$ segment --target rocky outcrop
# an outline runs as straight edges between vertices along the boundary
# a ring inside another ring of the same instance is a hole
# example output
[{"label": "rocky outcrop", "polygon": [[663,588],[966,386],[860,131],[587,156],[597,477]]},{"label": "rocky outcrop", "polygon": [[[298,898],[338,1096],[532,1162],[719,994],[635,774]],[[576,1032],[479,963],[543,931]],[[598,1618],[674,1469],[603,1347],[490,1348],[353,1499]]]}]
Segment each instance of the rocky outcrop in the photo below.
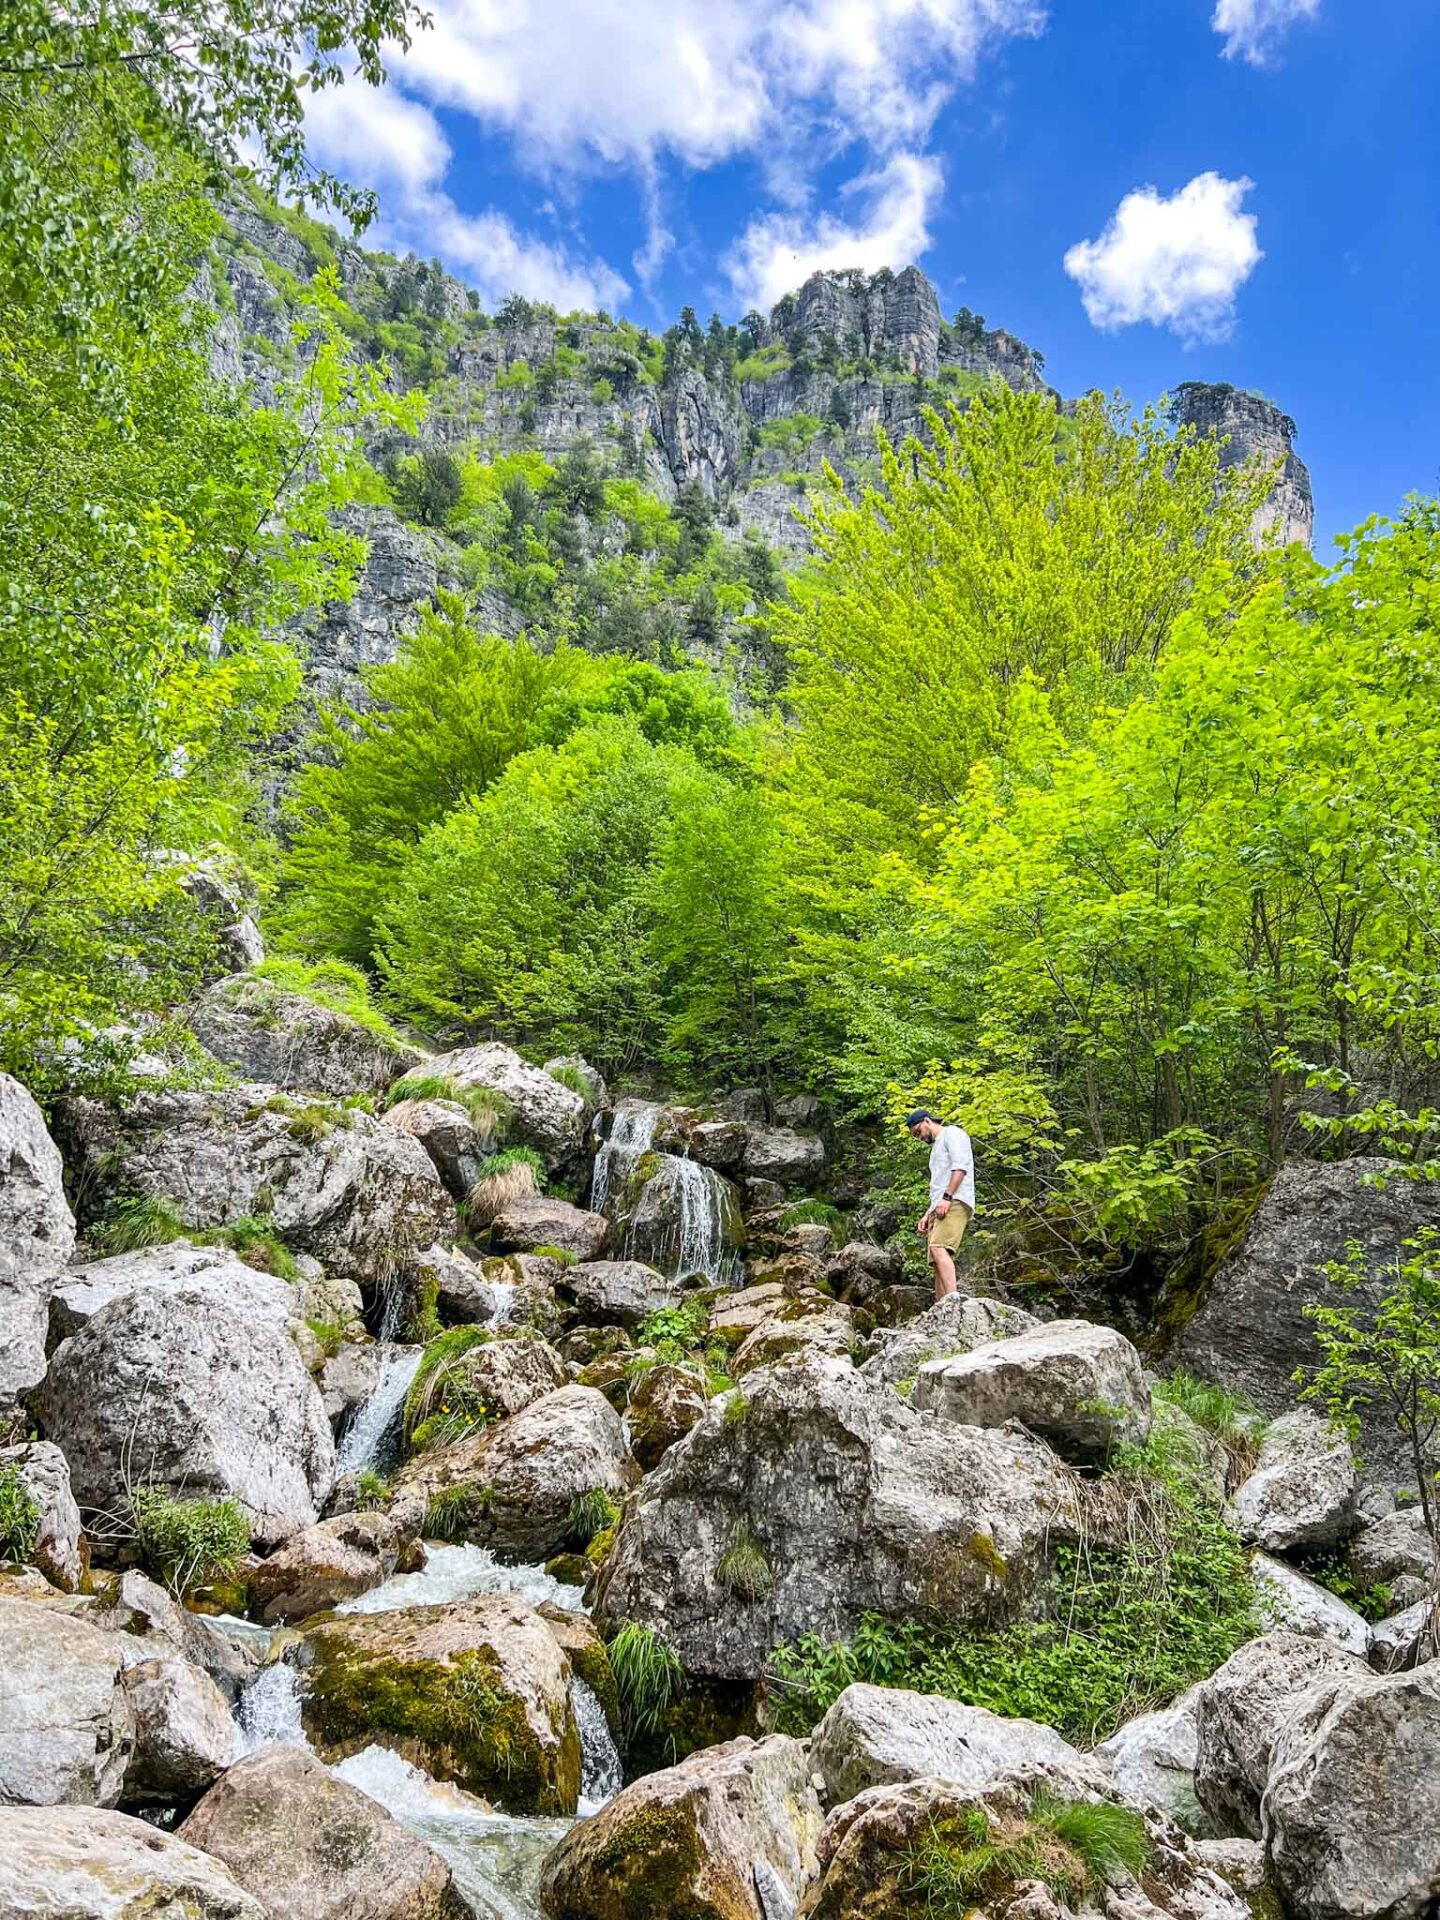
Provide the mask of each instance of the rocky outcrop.
[{"label": "rocky outcrop", "polygon": [[878,1334],[873,1343],[875,1350],[860,1369],[867,1377],[893,1385],[913,1382],[923,1364],[969,1353],[980,1347],[1032,1330],[1039,1324],[1031,1314],[993,1299],[968,1297],[957,1292],[943,1299],[903,1327]]},{"label": "rocky outcrop", "polygon": [[236,1732],[227,1701],[206,1673],[183,1659],[168,1657],[141,1660],[125,1668],[122,1682],[134,1727],[134,1750],[125,1774],[124,1797],[128,1805],[187,1807],[219,1777],[235,1758]]},{"label": "rocky outcrop", "polygon": [[1014,1419],[1041,1436],[1065,1458],[1083,1462],[1104,1460],[1116,1444],[1143,1442],[1151,1424],[1150,1395],[1141,1360],[1133,1345],[1114,1329],[1078,1320],[1061,1320],[979,1347],[956,1357],[924,1362],[917,1375],[912,1404],[951,1423],[994,1428]]},{"label": "rocky outcrop", "polygon": [[1271,402],[1256,394],[1227,385],[1185,382],[1176,391],[1172,410],[1176,426],[1193,428],[1198,435],[1225,441],[1220,454],[1221,471],[1251,464],[1273,476],[1268,496],[1256,512],[1251,526],[1258,540],[1276,539],[1281,546],[1297,542],[1309,546],[1313,532],[1314,509],[1309,472],[1294,450],[1296,423]]},{"label": "rocky outcrop", "polygon": [[295,1747],[269,1747],[241,1761],[206,1795],[179,1830],[179,1837],[218,1861],[279,1920],[464,1920],[470,1910],[458,1894],[447,1862],[368,1795],[337,1778],[309,1754]]},{"label": "rocky outcrop", "polygon": [[793,1906],[812,1873],[822,1817],[802,1743],[777,1734],[759,1742],[743,1738],[697,1752],[676,1766],[643,1777],[614,1797],[600,1812],[570,1830],[546,1859],[540,1889],[541,1907],[550,1920],[632,1920],[640,1914],[694,1915],[696,1920],[770,1920],[777,1908],[762,1909],[756,1885],[759,1876]]},{"label": "rocky outcrop", "polygon": [[926,276],[916,267],[908,266],[898,273],[886,271],[870,276],[858,271],[823,271],[812,274],[795,294],[775,308],[771,321],[771,336],[798,340],[813,351],[831,343],[855,358],[895,361],[907,371],[932,379],[937,371],[942,323],[936,291]]},{"label": "rocky outcrop", "polygon": [[497,1214],[491,1224],[491,1244],[499,1251],[532,1252],[541,1248],[557,1248],[581,1262],[596,1261],[603,1250],[610,1226],[604,1214],[582,1209],[561,1200],[536,1195],[514,1200]]},{"label": "rocky outcrop", "polygon": [[335,1097],[381,1091],[425,1058],[422,1051],[257,974],[239,974],[214,984],[188,1009],[187,1022],[206,1050],[248,1081]]},{"label": "rocky outcrop", "polygon": [[365,542],[364,560],[349,599],[328,604],[303,622],[307,689],[315,704],[339,699],[365,709],[370,703],[360,670],[395,659],[402,637],[416,625],[419,606],[433,602],[440,580],[435,551],[422,532],[405,524],[389,506],[355,504],[343,509],[337,517],[340,528]]},{"label": "rocky outcrop", "polygon": [[149,1289],[167,1296],[183,1293],[210,1298],[251,1320],[266,1320],[283,1331],[297,1321],[297,1296],[290,1283],[251,1267],[225,1247],[198,1245],[182,1239],[157,1247],[140,1249],[71,1268],[57,1280],[50,1302],[50,1342],[52,1349],[84,1328],[97,1313],[115,1301]]},{"label": "rocky outcrop", "polygon": [[13,1475],[37,1509],[35,1539],[28,1558],[60,1588],[71,1593],[79,1590],[89,1569],[89,1549],[71,1488],[67,1462],[58,1448],[46,1442],[36,1441],[0,1450],[0,1476]]},{"label": "rocky outcrop", "polygon": [[221,1863],[184,1840],[127,1815],[94,1807],[0,1807],[0,1911],[14,1920],[166,1920],[273,1920],[272,1908],[243,1889]]},{"label": "rocky outcrop", "polygon": [[20,1803],[49,1807],[68,1804],[113,1805],[121,1798],[134,1747],[134,1719],[121,1679],[125,1651],[120,1636],[105,1632],[82,1618],[45,1605],[0,1596],[0,1805]]},{"label": "rocky outcrop", "polygon": [[401,1128],[424,1147],[446,1187],[458,1201],[467,1198],[491,1149],[490,1138],[478,1129],[463,1103],[447,1099],[401,1100],[384,1112],[385,1124]]},{"label": "rocky outcrop", "polygon": [[1241,1536],[1271,1553],[1301,1548],[1334,1546],[1353,1531],[1359,1477],[1349,1442],[1343,1433],[1309,1411],[1298,1410],[1272,1422],[1263,1435],[1255,1468],[1234,1494],[1234,1509]]},{"label": "rocky outcrop", "polygon": [[514,1050],[497,1042],[440,1055],[431,1062],[430,1071],[454,1081],[460,1088],[485,1087],[505,1097],[512,1112],[512,1138],[537,1150],[552,1171],[573,1162],[583,1145],[587,1101],[539,1068],[528,1065]]},{"label": "rocky outcrop", "polygon": [[334,1473],[334,1444],[321,1397],[290,1338],[271,1320],[238,1311],[200,1290],[143,1288],[109,1302],[58,1348],[34,1404],[48,1436],[62,1447],[80,1508],[123,1514],[131,1489],[155,1485],[188,1496],[234,1496],[246,1511],[255,1541],[269,1545],[314,1522]]},{"label": "rocky outcrop", "polygon": [[1401,1604],[1412,1603],[1434,1575],[1434,1552],[1420,1508],[1407,1508],[1384,1515],[1355,1535],[1349,1547],[1349,1562],[1352,1579],[1361,1591],[1383,1584]]},{"label": "rocky outcrop", "polygon": [[604,1579],[598,1612],[606,1621],[634,1620],[661,1632],[688,1671],[727,1680],[755,1680],[774,1647],[808,1633],[841,1638],[867,1610],[902,1619],[923,1612],[954,1620],[1001,1617],[1023,1608],[1044,1568],[1048,1549],[1074,1533],[1074,1494],[1049,1450],[1019,1434],[941,1425],[906,1408],[887,1388],[864,1380],[847,1362],[804,1352],[747,1377],[744,1385],[710,1403],[704,1419],[663,1459],[626,1512]]},{"label": "rocky outcrop", "polygon": [[64,1193],[61,1156],[33,1099],[25,1088],[9,1075],[0,1074],[0,1409],[41,1380],[45,1370],[45,1342],[48,1300],[53,1281],[69,1259],[75,1240],[75,1222]]},{"label": "rocky outcrop", "polygon": [[817,1135],[807,1135],[783,1128],[750,1128],[742,1164],[746,1178],[774,1180],[787,1190],[808,1188],[816,1183],[824,1172],[826,1158],[823,1141]]},{"label": "rocky outcrop", "polygon": [[603,1260],[582,1262],[565,1270],[558,1285],[587,1323],[635,1326],[651,1313],[680,1305],[685,1296],[680,1279],[667,1279],[658,1270],[638,1260]]}]

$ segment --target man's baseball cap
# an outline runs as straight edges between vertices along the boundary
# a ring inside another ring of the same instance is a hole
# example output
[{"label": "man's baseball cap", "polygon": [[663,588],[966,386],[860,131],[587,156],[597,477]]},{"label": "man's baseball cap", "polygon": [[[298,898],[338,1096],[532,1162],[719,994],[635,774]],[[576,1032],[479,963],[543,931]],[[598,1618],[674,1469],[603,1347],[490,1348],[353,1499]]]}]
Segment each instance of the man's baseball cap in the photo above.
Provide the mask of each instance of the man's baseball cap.
[{"label": "man's baseball cap", "polygon": [[916,1109],[906,1115],[904,1123],[907,1130],[913,1131],[922,1122],[926,1120],[936,1121],[936,1116],[924,1109]]}]

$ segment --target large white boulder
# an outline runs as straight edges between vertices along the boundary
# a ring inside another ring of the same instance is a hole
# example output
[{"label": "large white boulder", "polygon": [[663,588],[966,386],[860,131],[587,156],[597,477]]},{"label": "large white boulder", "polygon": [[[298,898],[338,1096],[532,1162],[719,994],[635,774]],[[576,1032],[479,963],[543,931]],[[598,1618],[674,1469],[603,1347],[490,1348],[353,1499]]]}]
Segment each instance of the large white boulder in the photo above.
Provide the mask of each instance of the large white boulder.
[{"label": "large white boulder", "polygon": [[36,1103],[20,1081],[0,1072],[0,1408],[39,1382],[44,1373],[47,1305],[53,1281],[69,1259],[75,1240],[75,1221],[63,1189],[61,1157]]},{"label": "large white boulder", "polygon": [[162,1657],[139,1660],[126,1666],[122,1682],[133,1721],[135,1746],[125,1777],[124,1798],[130,1805],[188,1805],[229,1767],[236,1756],[237,1734],[225,1696],[205,1672],[181,1658]]},{"label": "large white boulder", "polygon": [[1241,1535],[1270,1554],[1305,1547],[1332,1546],[1347,1537],[1354,1525],[1358,1472],[1347,1436],[1316,1415],[1301,1408],[1272,1422],[1263,1436],[1255,1468],[1236,1491],[1233,1504]]},{"label": "large white boulder", "polygon": [[76,1614],[25,1600],[0,1597],[0,1804],[24,1803],[48,1807],[69,1804],[114,1805],[121,1797],[134,1746],[134,1719],[121,1679],[125,1656],[121,1635],[107,1633]]},{"label": "large white boulder", "polygon": [[429,1071],[454,1081],[460,1088],[485,1087],[503,1095],[513,1111],[512,1137],[537,1150],[552,1171],[575,1159],[583,1147],[588,1108],[586,1099],[539,1068],[527,1064],[515,1050],[496,1041],[439,1055],[430,1064]]},{"label": "large white boulder", "polygon": [[1338,1596],[1279,1560],[1258,1552],[1251,1557],[1250,1569],[1256,1596],[1256,1613],[1266,1629],[1325,1639],[1351,1653],[1365,1658],[1370,1646],[1370,1627],[1363,1617]]},{"label": "large white boulder", "polygon": [[205,1295],[248,1317],[267,1319],[283,1330],[296,1318],[296,1294],[289,1282],[249,1266],[226,1247],[194,1245],[183,1239],[160,1246],[140,1249],[90,1262],[68,1270],[58,1278],[50,1303],[50,1337],[52,1348],[81,1329],[101,1308],[122,1297],[146,1288]]},{"label": "large white boulder", "polygon": [[1186,1831],[1201,1837],[1213,1832],[1211,1822],[1200,1805],[1195,1788],[1198,1741],[1196,1707],[1197,1691],[1194,1687],[1168,1705],[1140,1715],[1127,1722],[1095,1749],[1097,1757],[1109,1768],[1119,1789],[1132,1801],[1162,1809]]},{"label": "large white boulder", "polygon": [[913,1382],[922,1364],[964,1355],[975,1349],[1034,1329],[1040,1322],[1023,1310],[993,1299],[967,1296],[957,1292],[946,1297],[902,1327],[877,1332],[874,1343],[876,1349],[860,1368],[866,1376],[895,1385]]},{"label": "large white boulder", "polygon": [[274,1920],[270,1906],[242,1889],[222,1864],[185,1841],[129,1815],[92,1807],[0,1807],[0,1912],[9,1920],[260,1920]]}]

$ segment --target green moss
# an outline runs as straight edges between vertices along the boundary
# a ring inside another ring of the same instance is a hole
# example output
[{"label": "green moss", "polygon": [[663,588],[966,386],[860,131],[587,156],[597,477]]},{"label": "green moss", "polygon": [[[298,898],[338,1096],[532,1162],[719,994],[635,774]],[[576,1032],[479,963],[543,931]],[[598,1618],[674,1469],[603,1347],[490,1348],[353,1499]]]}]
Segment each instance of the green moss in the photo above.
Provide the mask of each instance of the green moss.
[{"label": "green moss", "polygon": [[272,1221],[263,1216],[248,1216],[199,1237],[200,1243],[227,1246],[247,1264],[258,1270],[292,1282],[298,1277],[299,1269],[295,1258],[276,1233]]},{"label": "green moss", "polygon": [[290,957],[281,956],[268,959],[242,978],[248,989],[256,982],[266,983],[279,991],[294,993],[349,1019],[366,1030],[371,1037],[399,1055],[405,1049],[403,1038],[371,1000],[369,982],[359,969],[334,959],[311,965]]},{"label": "green moss", "polygon": [[1190,1256],[1173,1272],[1162,1291],[1151,1326],[1147,1349],[1162,1355],[1174,1344],[1204,1302],[1213,1275],[1221,1263],[1240,1248],[1256,1212],[1269,1189],[1268,1180],[1251,1188],[1204,1227]]},{"label": "green moss", "polygon": [[605,1920],[684,1920],[715,1912],[710,1901],[698,1908],[694,1900],[695,1887],[706,1860],[692,1814],[684,1805],[657,1806],[649,1803],[630,1816],[619,1818],[596,1854],[595,1864],[603,1878],[602,1904],[597,1910],[587,1897],[584,1907],[566,1905],[563,1893],[554,1911],[557,1920]]},{"label": "green moss", "polygon": [[542,1244],[530,1249],[534,1257],[548,1259],[566,1268],[577,1264],[577,1255],[571,1250],[548,1244]]},{"label": "green moss", "polygon": [[613,1532],[620,1516],[620,1506],[604,1488],[596,1487],[578,1495],[572,1500],[567,1519],[567,1539],[572,1546],[583,1551],[597,1535],[607,1530]]}]

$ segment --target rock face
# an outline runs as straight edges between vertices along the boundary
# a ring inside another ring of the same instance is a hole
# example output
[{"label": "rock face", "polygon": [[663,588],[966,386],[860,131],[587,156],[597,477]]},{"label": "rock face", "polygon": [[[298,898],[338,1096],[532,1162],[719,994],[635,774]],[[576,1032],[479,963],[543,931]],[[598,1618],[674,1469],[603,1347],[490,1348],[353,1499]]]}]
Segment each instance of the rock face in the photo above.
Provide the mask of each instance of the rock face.
[{"label": "rock face", "polygon": [[113,1805],[120,1799],[134,1746],[134,1724],[130,1704],[120,1682],[124,1650],[119,1636],[107,1633],[79,1617],[44,1605],[0,1597],[0,1805],[22,1803],[50,1807],[67,1804]]},{"label": "rock face", "polygon": [[19,1081],[0,1073],[0,1408],[39,1382],[44,1373],[47,1306],[53,1280],[67,1262],[74,1247],[75,1222],[63,1190],[61,1156],[33,1099]]},{"label": "rock face", "polygon": [[974,1349],[957,1357],[925,1362],[917,1375],[912,1404],[952,1423],[993,1428],[1016,1418],[1066,1457],[1080,1461],[1103,1460],[1117,1442],[1143,1442],[1151,1426],[1150,1397],[1139,1355],[1128,1340],[1113,1329],[1078,1320],[1057,1321]]},{"label": "rock face", "polygon": [[1352,1577],[1362,1590],[1381,1583],[1394,1587],[1404,1580],[1426,1582],[1434,1573],[1434,1554],[1419,1508],[1398,1509],[1380,1518],[1355,1536],[1350,1546],[1349,1559]]},{"label": "rock face", "polygon": [[755,1882],[762,1877],[793,1905],[813,1871],[822,1818],[802,1743],[779,1735],[758,1742],[742,1738],[693,1754],[679,1764],[638,1780],[565,1835],[546,1860],[541,1881],[541,1906],[551,1920],[630,1920],[641,1914],[689,1916],[694,1920],[770,1920],[759,1901]]},{"label": "rock face", "polygon": [[279,1920],[435,1920],[464,1920],[469,1910],[457,1894],[448,1863],[369,1796],[335,1777],[310,1754],[293,1747],[269,1747],[241,1761],[206,1795],[179,1830],[179,1838],[217,1860]]},{"label": "rock face", "polygon": [[137,1291],[110,1302],[58,1348],[34,1404],[47,1433],[60,1445],[69,1463],[75,1495],[81,1507],[121,1512],[131,1487],[154,1485],[191,1497],[233,1495],[246,1509],[255,1541],[269,1545],[314,1522],[334,1473],[334,1444],[321,1397],[291,1340],[273,1322],[237,1313],[206,1293],[183,1289]]},{"label": "rock face", "polygon": [[331,1617],[309,1629],[304,1646],[310,1666],[303,1711],[306,1728],[323,1756],[334,1759],[376,1742],[399,1752],[431,1775],[496,1800],[511,1812],[572,1813],[577,1803],[581,1773],[580,1739],[569,1690],[570,1666],[542,1616],[516,1594],[481,1594],[456,1604]]},{"label": "rock face", "polygon": [[1173,411],[1176,425],[1193,427],[1199,435],[1226,440],[1220,455],[1221,471],[1253,462],[1275,474],[1269,494],[1254,516],[1251,527],[1258,540],[1274,536],[1282,546],[1296,541],[1309,546],[1313,531],[1313,501],[1308,471],[1293,449],[1297,424],[1272,403],[1258,395],[1226,385],[1185,382],[1176,391]]},{"label": "rock face", "polygon": [[78,1592],[89,1568],[89,1551],[70,1484],[68,1465],[58,1447],[41,1441],[0,1449],[0,1476],[11,1470],[39,1510],[35,1542],[30,1558],[51,1580],[66,1592]]},{"label": "rock face", "polygon": [[124,1669],[123,1686],[135,1727],[135,1749],[124,1782],[124,1797],[131,1805],[189,1805],[229,1767],[235,1756],[236,1732],[226,1700],[208,1674],[184,1660],[171,1657],[142,1660]]},{"label": "rock face", "polygon": [[651,1313],[680,1304],[685,1296],[680,1280],[668,1278],[639,1260],[591,1260],[566,1269],[559,1284],[587,1323],[634,1326]]},{"label": "rock face", "polygon": [[531,1562],[551,1557],[566,1543],[571,1505],[577,1497],[598,1488],[618,1498],[639,1478],[619,1416],[600,1392],[577,1384],[548,1393],[498,1425],[412,1460],[395,1480],[396,1492],[422,1491],[428,1502],[445,1502],[455,1536],[493,1547],[502,1556]]},{"label": "rock face", "polygon": [[1440,1883],[1440,1674],[1433,1663],[1408,1674],[1378,1675],[1362,1672],[1334,1675],[1305,1696],[1275,1739],[1263,1805],[1263,1825],[1271,1869],[1289,1911],[1308,1920],[1364,1920],[1378,1914],[1411,1920],[1432,1912]]},{"label": "rock face", "polygon": [[603,1250],[610,1225],[603,1214],[578,1208],[563,1201],[537,1195],[512,1201],[492,1220],[491,1243],[500,1251],[532,1252],[541,1247],[555,1247],[575,1256],[577,1262],[595,1261]]},{"label": "rock face", "polygon": [[1088,1762],[1051,1727],[1025,1719],[1011,1719],[942,1697],[856,1683],[843,1691],[816,1728],[811,1743],[811,1766],[823,1779],[827,1804],[838,1805],[875,1786],[926,1777],[967,1789],[982,1790],[1012,1770],[1024,1766],[1065,1776],[1084,1771]]},{"label": "rock face", "polygon": [[355,1109],[303,1107],[262,1087],[211,1092],[142,1093],[120,1109],[91,1099],[67,1099],[57,1119],[75,1181],[87,1194],[87,1219],[99,1218],[112,1199],[125,1192],[166,1199],[192,1229],[214,1228],[248,1217],[264,1216],[291,1250],[312,1254],[341,1274],[360,1281],[381,1280],[402,1262],[408,1250],[458,1237],[456,1209],[423,1148],[399,1130]]},{"label": "rock face", "polygon": [[811,275],[796,294],[776,308],[771,324],[775,334],[798,333],[807,346],[819,348],[828,342],[851,343],[856,355],[871,358],[895,357],[907,372],[933,377],[938,366],[942,319],[934,287],[919,269],[909,265],[897,274],[866,277],[863,273],[823,271]]},{"label": "rock face", "polygon": [[127,1815],[90,1807],[0,1808],[0,1910],[11,1920],[140,1920],[261,1920],[273,1920],[271,1907],[244,1891],[220,1863],[188,1843]]},{"label": "rock face", "polygon": [[915,1379],[922,1364],[967,1353],[982,1346],[1032,1330],[1040,1323],[1022,1310],[991,1299],[967,1297],[957,1292],[943,1299],[902,1327],[876,1336],[876,1349],[860,1369],[866,1377],[894,1385]]},{"label": "rock face", "polygon": [[818,1136],[803,1134],[782,1128],[752,1128],[749,1133],[743,1161],[743,1169],[747,1179],[772,1179],[787,1189],[809,1187],[823,1175],[825,1163],[825,1147]]},{"label": "rock face", "polygon": [[1271,1553],[1301,1547],[1332,1546],[1353,1531],[1358,1475],[1349,1443],[1343,1434],[1312,1413],[1300,1409],[1273,1422],[1265,1432],[1255,1469],[1234,1494],[1234,1508],[1241,1535]]},{"label": "rock face", "polygon": [[[1311,1303],[1337,1304],[1345,1297],[1321,1276],[1325,1263],[1342,1258],[1350,1240],[1359,1243],[1376,1272],[1411,1238],[1428,1226],[1440,1227],[1440,1187],[1403,1178],[1392,1161],[1360,1157],[1337,1163],[1290,1162],[1280,1168],[1258,1206],[1237,1249],[1214,1271],[1198,1306],[1172,1347],[1171,1360],[1244,1395],[1267,1414],[1282,1414],[1294,1407],[1294,1370],[1319,1358],[1313,1328],[1303,1311]],[[1358,1447],[1371,1468],[1398,1461],[1393,1424],[1379,1418],[1364,1423]],[[1366,1184],[1367,1176],[1387,1176],[1385,1188]]]},{"label": "rock face", "polygon": [[455,1081],[460,1087],[487,1087],[505,1096],[513,1109],[513,1136],[538,1152],[552,1172],[574,1160],[583,1146],[586,1100],[539,1068],[528,1065],[514,1050],[497,1042],[440,1055],[431,1064],[431,1071]]},{"label": "rock face", "polygon": [[447,1369],[450,1377],[459,1381],[468,1395],[477,1398],[496,1419],[507,1419],[567,1383],[568,1377],[564,1362],[554,1348],[536,1334],[494,1339],[467,1351]]},{"label": "rock face", "polygon": [[1161,1809],[1187,1832],[1201,1837],[1214,1831],[1196,1796],[1194,1776],[1198,1757],[1197,1692],[1193,1687],[1169,1705],[1129,1720],[1096,1748],[1096,1756],[1109,1768],[1119,1789],[1132,1801]]},{"label": "rock face", "polygon": [[942,1426],[908,1409],[887,1389],[862,1379],[846,1362],[804,1352],[747,1377],[742,1388],[711,1402],[703,1420],[660,1463],[626,1513],[603,1583],[599,1611],[606,1621],[636,1620],[661,1632],[689,1672],[733,1680],[757,1680],[773,1647],[809,1632],[840,1638],[867,1609],[896,1619],[927,1612],[958,1620],[1005,1615],[1023,1607],[1054,1543],[1074,1535],[1073,1494],[1053,1454],[1022,1435]]},{"label": "rock face", "polygon": [[1364,1671],[1362,1663],[1326,1641],[1287,1634],[1271,1634],[1243,1645],[1219,1670],[1194,1691],[1197,1736],[1196,1791],[1201,1803],[1223,1829],[1260,1837],[1260,1804],[1270,1770],[1271,1748],[1299,1702],[1316,1684]]},{"label": "rock face", "polygon": [[[351,597],[343,602],[330,603],[304,623],[307,689],[317,703],[340,697],[362,707],[370,704],[359,669],[394,659],[402,636],[416,624],[418,603],[433,601],[438,579],[435,556],[423,533],[404,524],[390,507],[353,505],[341,510],[339,525],[365,540],[365,559]],[[267,231],[264,247],[273,245]]]},{"label": "rock face", "polygon": [[188,1009],[188,1023],[205,1049],[248,1081],[332,1096],[382,1091],[424,1057],[421,1050],[393,1040],[332,1009],[255,974],[234,975],[213,985]]}]

